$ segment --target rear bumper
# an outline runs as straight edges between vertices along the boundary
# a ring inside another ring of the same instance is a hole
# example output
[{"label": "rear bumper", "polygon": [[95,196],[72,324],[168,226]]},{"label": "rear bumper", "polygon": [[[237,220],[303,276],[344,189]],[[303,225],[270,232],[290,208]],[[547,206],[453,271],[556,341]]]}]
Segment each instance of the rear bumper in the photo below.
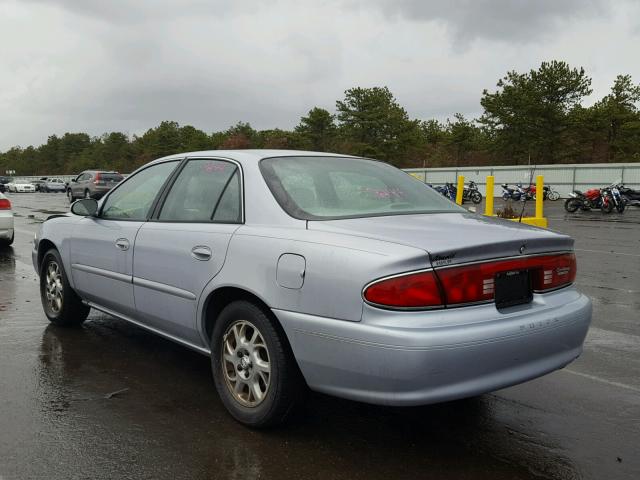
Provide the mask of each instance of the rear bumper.
[{"label": "rear bumper", "polygon": [[571,287],[555,292],[536,296],[531,304],[498,312],[493,304],[428,312],[388,312],[366,306],[362,322],[352,322],[322,318],[296,313],[274,310],[284,328],[304,377],[312,389],[341,397],[370,403],[409,406],[447,401],[476,395],[524,382],[563,367],[580,355],[591,318],[591,301]]}]

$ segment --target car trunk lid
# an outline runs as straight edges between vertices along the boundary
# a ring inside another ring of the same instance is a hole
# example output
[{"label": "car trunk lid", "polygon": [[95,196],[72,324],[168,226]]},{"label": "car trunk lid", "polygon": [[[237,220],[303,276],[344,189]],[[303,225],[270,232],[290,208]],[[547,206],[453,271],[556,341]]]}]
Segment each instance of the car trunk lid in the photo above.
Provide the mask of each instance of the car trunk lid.
[{"label": "car trunk lid", "polygon": [[419,214],[369,217],[350,219],[319,221],[308,221],[308,229],[313,230],[331,232],[372,238],[424,249],[429,255],[433,266],[453,265],[467,262],[520,255],[572,250],[574,240],[568,236],[516,222],[469,213],[434,213],[432,214]]}]

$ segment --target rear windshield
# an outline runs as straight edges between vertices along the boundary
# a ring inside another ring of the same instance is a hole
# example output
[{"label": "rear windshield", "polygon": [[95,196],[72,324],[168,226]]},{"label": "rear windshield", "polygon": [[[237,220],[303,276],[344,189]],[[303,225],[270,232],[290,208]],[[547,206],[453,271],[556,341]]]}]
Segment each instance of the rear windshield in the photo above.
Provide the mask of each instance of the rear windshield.
[{"label": "rear windshield", "polygon": [[306,220],[322,220],[419,213],[458,212],[465,211],[420,181],[400,170],[385,163],[369,160],[340,157],[275,157],[264,159],[260,162],[261,172],[271,191],[282,208],[293,217]]},{"label": "rear windshield", "polygon": [[118,182],[122,180],[124,178],[121,174],[115,173],[100,173],[100,180],[105,181],[114,181]]}]

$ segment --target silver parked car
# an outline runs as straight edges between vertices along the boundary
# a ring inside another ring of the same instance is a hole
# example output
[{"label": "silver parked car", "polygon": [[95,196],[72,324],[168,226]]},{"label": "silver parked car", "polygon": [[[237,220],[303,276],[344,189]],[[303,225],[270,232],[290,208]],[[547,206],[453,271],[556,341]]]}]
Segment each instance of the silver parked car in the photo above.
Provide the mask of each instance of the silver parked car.
[{"label": "silver parked car", "polygon": [[41,297],[46,316],[56,325],[82,324],[91,307],[120,318],[210,356],[216,388],[232,416],[249,426],[265,426],[280,423],[300,400],[304,387],[353,400],[388,405],[419,405],[473,396],[523,382],[563,367],[579,356],[591,318],[591,301],[573,286],[577,269],[570,236],[465,211],[418,180],[387,164],[367,159],[312,152],[243,150],[196,152],[165,157],[143,166],[115,187],[100,202],[87,198],[73,203],[71,213],[44,221],[34,243],[33,264],[40,277]]},{"label": "silver parked car", "polygon": [[40,187],[40,191],[45,192],[61,192],[65,193],[67,190],[67,186],[65,182],[60,178],[55,178],[51,177],[46,179]]}]

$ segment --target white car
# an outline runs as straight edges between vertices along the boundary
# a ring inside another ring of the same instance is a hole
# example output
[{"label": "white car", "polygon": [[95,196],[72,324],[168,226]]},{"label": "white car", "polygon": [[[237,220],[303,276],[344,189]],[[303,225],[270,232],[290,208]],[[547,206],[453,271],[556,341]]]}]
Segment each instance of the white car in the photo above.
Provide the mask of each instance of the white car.
[{"label": "white car", "polygon": [[8,184],[8,188],[9,192],[22,193],[34,193],[36,190],[35,186],[31,183],[27,182],[23,180],[17,180]]},{"label": "white car", "polygon": [[12,244],[14,239],[14,222],[11,202],[0,192],[0,247],[4,246],[8,246]]}]

